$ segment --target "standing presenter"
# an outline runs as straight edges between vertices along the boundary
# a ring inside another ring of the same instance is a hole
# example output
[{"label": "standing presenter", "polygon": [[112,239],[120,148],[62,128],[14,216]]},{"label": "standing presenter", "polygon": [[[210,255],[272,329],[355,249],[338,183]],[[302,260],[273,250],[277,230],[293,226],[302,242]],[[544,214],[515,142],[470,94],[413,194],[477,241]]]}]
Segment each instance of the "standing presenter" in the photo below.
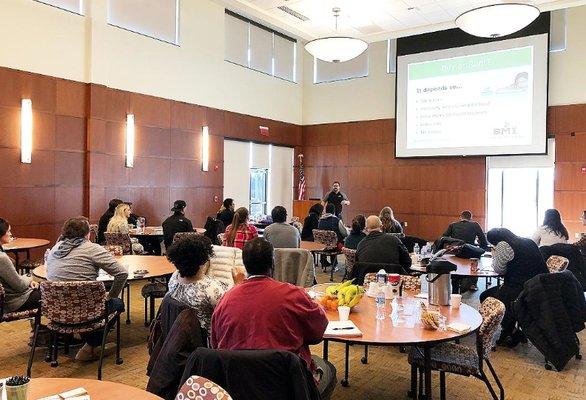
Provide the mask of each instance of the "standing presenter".
[{"label": "standing presenter", "polygon": [[342,220],[342,214],[343,206],[351,205],[349,200],[347,196],[344,192],[340,191],[340,184],[337,180],[333,182],[332,190],[325,194],[322,200],[324,206],[329,203],[334,204],[335,208],[335,213],[338,218]]}]

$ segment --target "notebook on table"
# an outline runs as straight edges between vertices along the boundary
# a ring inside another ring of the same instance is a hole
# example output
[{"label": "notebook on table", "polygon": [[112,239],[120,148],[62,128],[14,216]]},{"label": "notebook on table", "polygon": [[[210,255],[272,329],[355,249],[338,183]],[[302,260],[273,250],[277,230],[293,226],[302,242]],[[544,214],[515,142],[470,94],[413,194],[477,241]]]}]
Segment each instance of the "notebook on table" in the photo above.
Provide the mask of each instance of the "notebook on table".
[{"label": "notebook on table", "polygon": [[361,337],[362,333],[351,320],[347,321],[330,321],[324,333],[324,338],[333,337]]}]

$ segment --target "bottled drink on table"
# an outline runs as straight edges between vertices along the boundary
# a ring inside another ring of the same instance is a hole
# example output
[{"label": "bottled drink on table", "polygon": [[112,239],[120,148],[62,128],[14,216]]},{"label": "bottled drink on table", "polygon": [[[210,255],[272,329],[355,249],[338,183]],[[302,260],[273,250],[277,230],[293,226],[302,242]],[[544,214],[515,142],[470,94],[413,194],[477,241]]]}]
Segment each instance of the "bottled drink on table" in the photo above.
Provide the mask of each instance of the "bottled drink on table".
[{"label": "bottled drink on table", "polygon": [[375,299],[377,310],[376,319],[379,320],[384,320],[385,318],[385,297],[384,286],[379,285],[378,292],[377,290],[376,301]]},{"label": "bottled drink on table", "polygon": [[414,248],[414,253],[415,255],[419,255],[420,251],[420,247],[418,243],[415,243]]}]

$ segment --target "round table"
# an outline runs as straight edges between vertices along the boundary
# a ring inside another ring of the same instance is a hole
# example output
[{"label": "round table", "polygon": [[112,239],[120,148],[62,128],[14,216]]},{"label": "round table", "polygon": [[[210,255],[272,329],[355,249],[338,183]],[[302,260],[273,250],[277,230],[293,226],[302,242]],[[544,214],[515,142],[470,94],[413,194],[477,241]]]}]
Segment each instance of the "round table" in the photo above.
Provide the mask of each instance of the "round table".
[{"label": "round table", "polygon": [[[128,270],[128,281],[135,281],[155,278],[172,274],[176,269],[173,264],[171,264],[165,256],[126,255],[118,257],[115,259]],[[45,265],[41,265],[33,270],[33,275],[41,279],[46,279],[47,274]],[[113,277],[108,275],[104,275],[97,278],[101,281],[112,281]],[[135,275],[134,271],[142,269],[148,270],[148,273],[144,275]]]},{"label": "round table", "polygon": [[161,400],[161,398],[153,394],[141,389],[123,384],[114,382],[89,379],[57,378],[33,378],[30,383],[27,399],[37,399],[65,392],[76,388],[83,387],[88,393],[92,400],[126,400],[130,399],[145,400]]},{"label": "round table", "polygon": [[3,246],[4,251],[13,253],[15,256],[16,267],[18,268],[20,262],[19,257],[19,252],[26,252],[27,259],[30,259],[30,250],[32,249],[46,246],[50,244],[49,240],[44,239],[28,238],[17,238],[9,243]]},{"label": "round table", "polygon": [[[376,320],[377,309],[374,299],[365,295],[350,315],[350,319],[362,333],[362,337],[324,336],[324,360],[328,358],[328,341],[345,343],[345,372],[341,383],[344,387],[348,385],[349,358],[349,347],[353,344],[365,345],[365,355],[361,361],[367,364],[367,353],[368,345],[385,346],[416,346],[423,349],[425,364],[425,398],[431,399],[431,348],[440,343],[458,339],[476,332],[482,323],[482,318],[479,312],[473,308],[463,303],[458,309],[447,306],[439,307],[441,314],[446,317],[446,325],[457,322],[466,324],[471,327],[466,333],[459,333],[447,330],[430,330],[423,328],[418,319],[419,312],[416,308],[412,316],[405,316],[399,321],[388,316],[383,320]],[[410,302],[415,302],[414,308],[419,306],[419,301],[428,302],[424,299],[416,298],[406,293],[398,302],[400,306]],[[339,321],[338,311],[325,311],[329,321]],[[387,304],[387,312],[392,309]]]},{"label": "round table", "polygon": [[316,242],[310,241],[301,241],[300,244],[300,248],[303,249],[307,250],[311,252],[318,251],[322,251],[325,249],[325,245]]}]

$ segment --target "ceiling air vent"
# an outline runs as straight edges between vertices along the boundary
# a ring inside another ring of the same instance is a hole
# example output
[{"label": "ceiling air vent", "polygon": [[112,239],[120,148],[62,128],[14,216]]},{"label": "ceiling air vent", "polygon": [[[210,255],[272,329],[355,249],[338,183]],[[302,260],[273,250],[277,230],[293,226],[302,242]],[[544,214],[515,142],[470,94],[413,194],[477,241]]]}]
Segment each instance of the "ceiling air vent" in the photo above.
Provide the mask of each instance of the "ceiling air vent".
[{"label": "ceiling air vent", "polygon": [[309,20],[309,18],[298,12],[286,6],[280,6],[277,8],[288,14],[304,22]]}]

